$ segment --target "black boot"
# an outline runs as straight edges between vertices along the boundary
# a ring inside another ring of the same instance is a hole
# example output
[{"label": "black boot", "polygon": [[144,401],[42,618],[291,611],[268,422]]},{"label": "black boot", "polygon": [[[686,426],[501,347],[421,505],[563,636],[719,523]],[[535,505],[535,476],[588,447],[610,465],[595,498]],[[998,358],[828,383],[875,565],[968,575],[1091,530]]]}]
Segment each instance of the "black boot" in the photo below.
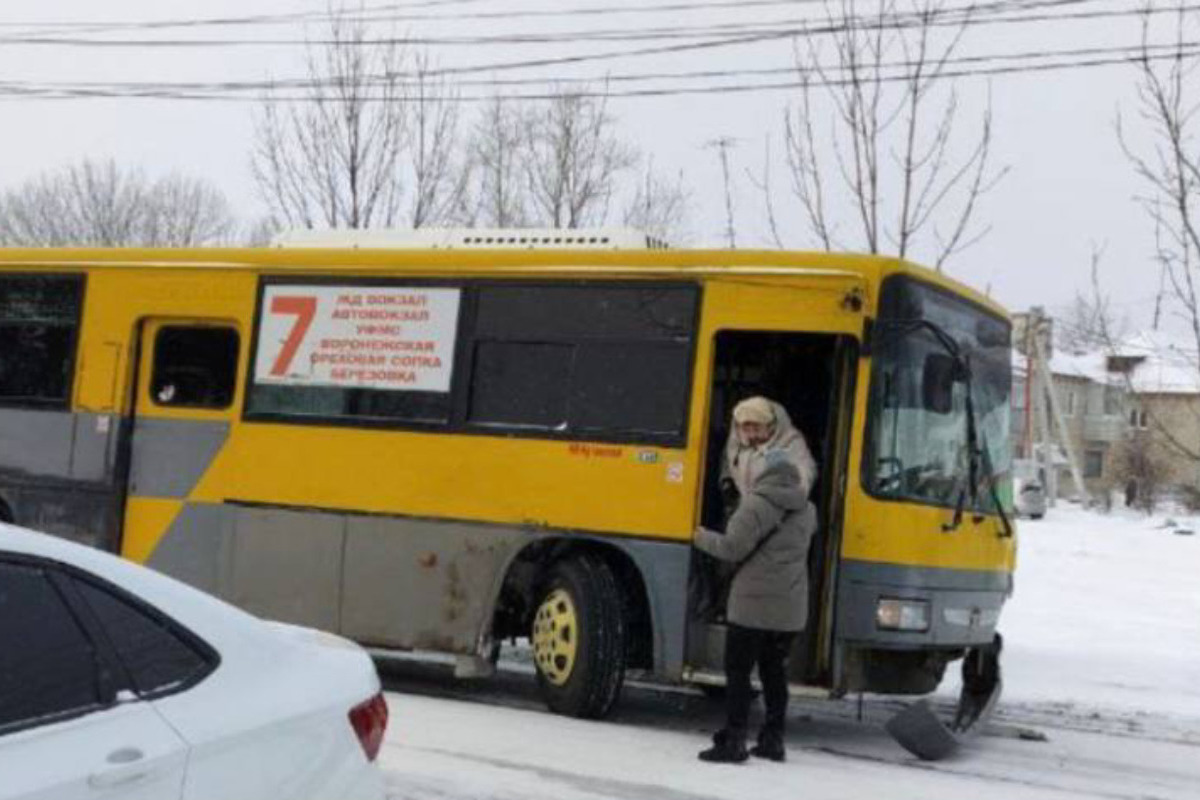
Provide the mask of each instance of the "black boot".
[{"label": "black boot", "polygon": [[726,729],[722,729],[713,735],[713,746],[700,752],[698,758],[703,761],[717,763],[741,763],[747,761],[748,755],[745,745],[744,736],[737,734]]},{"label": "black boot", "polygon": [[779,762],[785,761],[786,755],[781,735],[773,731],[760,731],[756,744],[750,750],[750,754],[756,757]]}]

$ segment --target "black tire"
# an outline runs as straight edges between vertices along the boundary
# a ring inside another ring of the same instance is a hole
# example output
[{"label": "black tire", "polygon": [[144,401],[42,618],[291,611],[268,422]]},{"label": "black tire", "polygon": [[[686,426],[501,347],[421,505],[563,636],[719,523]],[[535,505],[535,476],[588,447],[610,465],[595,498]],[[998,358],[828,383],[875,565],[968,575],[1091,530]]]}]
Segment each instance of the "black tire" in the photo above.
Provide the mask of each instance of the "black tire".
[{"label": "black tire", "polygon": [[[611,569],[602,559],[587,554],[560,561],[552,567],[538,594],[538,604],[530,633],[539,688],[546,704],[554,712],[574,717],[596,719],[605,717],[615,705],[623,683],[626,648],[626,627],[620,586]],[[551,636],[558,642],[574,643],[573,660],[554,655],[544,648],[539,652],[538,641],[544,641]],[[573,607],[572,624],[563,625],[560,617],[555,628],[548,616],[553,606],[561,612]],[[557,592],[557,602],[551,602]]]}]

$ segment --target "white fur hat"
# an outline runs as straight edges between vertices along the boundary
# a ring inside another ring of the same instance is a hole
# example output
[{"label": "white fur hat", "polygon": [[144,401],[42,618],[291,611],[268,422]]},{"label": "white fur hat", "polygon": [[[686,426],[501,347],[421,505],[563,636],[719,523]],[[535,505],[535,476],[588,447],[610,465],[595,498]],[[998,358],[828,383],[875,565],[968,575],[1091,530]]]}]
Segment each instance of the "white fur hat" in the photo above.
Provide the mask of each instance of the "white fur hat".
[{"label": "white fur hat", "polygon": [[733,416],[735,423],[754,422],[765,425],[772,425],[776,421],[774,409],[770,401],[760,395],[740,401],[733,410]]}]

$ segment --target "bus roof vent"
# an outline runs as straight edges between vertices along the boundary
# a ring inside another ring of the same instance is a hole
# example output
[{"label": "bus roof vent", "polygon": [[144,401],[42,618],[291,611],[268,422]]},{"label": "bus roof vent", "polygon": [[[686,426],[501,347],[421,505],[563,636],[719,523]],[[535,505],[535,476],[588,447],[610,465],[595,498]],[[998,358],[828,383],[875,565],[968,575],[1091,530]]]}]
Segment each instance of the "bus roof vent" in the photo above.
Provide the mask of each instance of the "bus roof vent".
[{"label": "bus roof vent", "polygon": [[600,229],[521,229],[446,228],[420,228],[422,229],[304,230],[287,231],[275,236],[272,247],[285,248],[415,249],[602,249],[625,250],[668,250],[668,243],[641,231],[627,228]]}]

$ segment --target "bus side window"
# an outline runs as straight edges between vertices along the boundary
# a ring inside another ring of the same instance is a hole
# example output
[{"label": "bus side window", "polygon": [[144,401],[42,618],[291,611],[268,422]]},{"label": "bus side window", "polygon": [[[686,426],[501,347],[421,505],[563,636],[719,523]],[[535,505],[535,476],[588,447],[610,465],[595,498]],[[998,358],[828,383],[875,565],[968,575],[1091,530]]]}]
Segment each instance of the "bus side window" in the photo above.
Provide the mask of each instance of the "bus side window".
[{"label": "bus side window", "polygon": [[0,275],[0,404],[25,407],[65,407],[69,404],[74,374],[76,343],[83,296],[82,276]]},{"label": "bus side window", "polygon": [[549,432],[572,438],[604,439],[612,437],[647,443],[681,443],[685,434],[691,374],[691,362],[699,294],[695,285],[610,285],[599,284],[495,285],[481,287],[474,334],[475,339],[466,424],[483,428]]},{"label": "bus side window", "polygon": [[151,382],[151,395],[155,404],[160,406],[217,409],[226,409],[232,404],[236,383],[239,337],[236,331],[229,328],[171,326],[160,329],[155,339],[153,368]]}]

